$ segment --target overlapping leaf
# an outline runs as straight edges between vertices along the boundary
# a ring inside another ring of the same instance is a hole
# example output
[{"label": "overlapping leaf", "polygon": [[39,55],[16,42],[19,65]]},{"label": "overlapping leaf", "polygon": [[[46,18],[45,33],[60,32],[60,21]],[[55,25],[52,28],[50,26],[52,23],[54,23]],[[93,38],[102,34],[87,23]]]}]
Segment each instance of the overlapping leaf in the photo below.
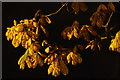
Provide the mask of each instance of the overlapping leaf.
[{"label": "overlapping leaf", "polygon": [[105,19],[109,16],[111,12],[115,12],[115,7],[113,3],[111,2],[110,1],[107,5],[107,6],[103,4],[100,4],[99,7],[98,7],[96,12],[94,12],[90,18],[90,19],[92,26],[98,25],[96,26],[100,27],[103,27],[103,25],[105,21]]},{"label": "overlapping leaf", "polygon": [[115,38],[111,40],[111,43],[109,47],[110,50],[119,52],[120,54],[120,31],[118,31],[115,36]]},{"label": "overlapping leaf", "polygon": [[88,7],[87,6],[84,2],[72,2],[72,5],[71,6],[75,14],[79,14],[78,13],[80,10],[84,12],[87,11]]}]

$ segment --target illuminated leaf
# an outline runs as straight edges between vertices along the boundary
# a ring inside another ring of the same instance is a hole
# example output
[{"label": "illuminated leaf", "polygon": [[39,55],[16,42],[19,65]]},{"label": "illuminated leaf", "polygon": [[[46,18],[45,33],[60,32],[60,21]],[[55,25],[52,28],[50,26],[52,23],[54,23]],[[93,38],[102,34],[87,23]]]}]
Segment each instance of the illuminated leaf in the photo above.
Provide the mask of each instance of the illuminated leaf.
[{"label": "illuminated leaf", "polygon": [[111,43],[109,47],[110,50],[119,52],[120,54],[120,31],[118,31],[115,36],[115,38],[111,40]]},{"label": "illuminated leaf", "polygon": [[12,44],[15,48],[19,46],[21,42],[17,39],[15,38],[13,38],[12,43]]},{"label": "illuminated leaf", "polygon": [[32,63],[30,61],[28,56],[26,59],[26,61],[28,68],[31,68],[32,67]]},{"label": "illuminated leaf", "polygon": [[66,27],[62,32],[61,34],[64,39],[66,39],[70,40],[72,38],[73,32],[72,27]]},{"label": "illuminated leaf", "polygon": [[48,44],[47,40],[43,40],[42,45],[43,46],[45,46],[45,44]]},{"label": "illuminated leaf", "polygon": [[48,69],[48,74],[52,73],[54,69],[54,65],[52,64],[51,64]]},{"label": "illuminated leaf", "polygon": [[16,20],[12,21],[14,22],[14,26],[17,26],[17,21]]},{"label": "illuminated leaf", "polygon": [[54,65],[54,69],[52,73],[52,75],[56,77],[60,75],[60,67],[58,61],[58,59],[56,59]]},{"label": "illuminated leaf", "polygon": [[49,53],[50,49],[48,46],[45,50],[46,53]]},{"label": "illuminated leaf", "polygon": [[25,67],[25,63],[21,63],[20,65],[20,69],[24,70]]},{"label": "illuminated leaf", "polygon": [[28,48],[31,44],[32,42],[31,37],[27,42],[26,40],[25,47],[26,48]]},{"label": "illuminated leaf", "polygon": [[78,31],[74,28],[73,32],[74,30],[74,36],[75,38],[79,38]]},{"label": "illuminated leaf", "polygon": [[72,59],[71,58],[71,54],[74,54],[72,52],[67,55],[67,59],[68,63],[70,63]]},{"label": "illuminated leaf", "polygon": [[45,18],[48,24],[51,24],[51,21],[46,15]]},{"label": "illuminated leaf", "polygon": [[29,20],[28,19],[24,19],[24,24],[28,24],[27,25],[29,24]]},{"label": "illuminated leaf", "polygon": [[88,45],[84,48],[87,49],[91,47],[90,43],[89,45]]},{"label": "illuminated leaf", "polygon": [[52,75],[56,77],[60,75],[60,69],[56,67],[54,67],[54,71],[53,69]]}]

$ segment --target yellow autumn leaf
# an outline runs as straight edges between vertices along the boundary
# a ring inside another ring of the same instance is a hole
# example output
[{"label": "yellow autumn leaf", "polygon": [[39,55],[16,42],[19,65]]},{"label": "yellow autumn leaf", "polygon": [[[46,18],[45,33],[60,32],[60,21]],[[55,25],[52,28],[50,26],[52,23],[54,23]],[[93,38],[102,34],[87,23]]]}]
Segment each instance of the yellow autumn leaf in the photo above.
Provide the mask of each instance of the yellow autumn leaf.
[{"label": "yellow autumn leaf", "polygon": [[18,24],[15,28],[16,31],[23,31],[24,27],[22,24]]},{"label": "yellow autumn leaf", "polygon": [[27,25],[29,24],[29,20],[28,19],[24,19],[24,24],[28,24]]},{"label": "yellow autumn leaf", "polygon": [[67,60],[69,64],[71,60],[71,54],[69,53],[67,56]]},{"label": "yellow autumn leaf", "polygon": [[20,65],[20,69],[23,70],[24,70],[25,66],[25,63],[21,63]]},{"label": "yellow autumn leaf", "polygon": [[91,47],[90,43],[89,45],[88,45],[84,48],[87,49]]},{"label": "yellow autumn leaf", "polygon": [[79,36],[77,31],[74,27],[73,33],[74,31],[74,36],[75,38],[79,38]]},{"label": "yellow autumn leaf", "polygon": [[48,69],[48,73],[49,75],[52,71],[53,73],[54,67],[54,66],[55,65],[51,64]]},{"label": "yellow autumn leaf", "polygon": [[23,60],[25,56],[23,54],[18,61],[18,65],[20,65],[22,60]]},{"label": "yellow autumn leaf", "polygon": [[37,60],[35,58],[34,64],[33,62],[32,68],[36,68],[37,64]]},{"label": "yellow autumn leaf", "polygon": [[24,21],[25,20],[20,20],[20,23],[23,23]]},{"label": "yellow autumn leaf", "polygon": [[38,23],[37,22],[33,22],[33,26],[36,27],[38,27]]},{"label": "yellow autumn leaf", "polygon": [[17,25],[17,21],[15,20],[13,22],[15,27]]},{"label": "yellow autumn leaf", "polygon": [[49,19],[46,15],[45,17],[45,21],[46,20],[48,24],[52,24],[51,23],[50,17]]},{"label": "yellow autumn leaf", "polygon": [[46,44],[48,44],[47,40],[43,40],[42,45],[43,46]]},{"label": "yellow autumn leaf", "polygon": [[115,38],[111,40],[111,43],[109,47],[110,50],[119,52],[120,54],[120,31],[118,31],[115,36]]},{"label": "yellow autumn leaf", "polygon": [[45,50],[46,53],[49,53],[50,49],[48,46]]},{"label": "yellow autumn leaf", "polygon": [[70,40],[72,38],[73,32],[72,30],[71,34],[69,31],[67,34],[68,40]]},{"label": "yellow autumn leaf", "polygon": [[31,68],[32,67],[32,63],[30,61],[28,56],[26,59],[26,61],[28,68]]},{"label": "yellow autumn leaf", "polygon": [[26,40],[25,47],[26,48],[28,48],[31,44],[32,42],[31,37],[27,42]]},{"label": "yellow autumn leaf", "polygon": [[15,48],[19,46],[19,41],[15,38],[13,38],[12,43],[12,44]]},{"label": "yellow autumn leaf", "polygon": [[56,67],[54,67],[52,74],[52,75],[56,77],[60,75],[60,69]]},{"label": "yellow autumn leaf", "polygon": [[30,47],[29,49],[29,55],[33,55],[34,53],[34,52]]}]

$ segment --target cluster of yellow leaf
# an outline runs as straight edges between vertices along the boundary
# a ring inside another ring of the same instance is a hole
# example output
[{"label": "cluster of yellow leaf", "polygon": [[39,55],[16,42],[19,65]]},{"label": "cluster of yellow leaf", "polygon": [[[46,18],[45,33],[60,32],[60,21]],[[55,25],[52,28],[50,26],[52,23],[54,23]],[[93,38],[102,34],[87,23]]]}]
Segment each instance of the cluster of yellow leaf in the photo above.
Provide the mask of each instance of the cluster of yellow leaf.
[{"label": "cluster of yellow leaf", "polygon": [[22,69],[22,71],[25,67],[25,62],[27,64],[28,68],[35,68],[37,65],[38,64],[41,66],[43,66],[43,61],[41,57],[39,55],[37,51],[36,53],[33,51],[37,49],[35,49],[30,47],[30,48],[27,49],[24,55],[22,55],[18,61],[18,65],[20,65],[20,69]]},{"label": "cluster of yellow leaf", "polygon": [[61,71],[63,75],[67,75],[69,71],[66,65],[63,60],[58,61],[58,59],[56,59],[56,60],[52,62],[48,69],[48,74],[52,73],[52,75],[56,77],[60,75],[60,71]]},{"label": "cluster of yellow leaf", "polygon": [[94,36],[97,36],[97,32],[92,28],[92,26],[87,25],[83,25],[81,29],[79,26],[79,22],[78,21],[74,21],[72,26],[71,27],[67,27],[62,31],[61,35],[62,35],[64,39],[66,39],[70,40],[72,37],[73,35],[75,38],[79,38],[84,37],[85,42],[86,41],[89,41],[89,37],[90,37],[89,33],[90,33]]},{"label": "cluster of yellow leaf", "polygon": [[110,50],[119,52],[120,54],[120,32],[119,30],[116,34],[115,38],[111,40],[111,43],[109,47]]},{"label": "cluster of yellow leaf", "polygon": [[[14,26],[10,27],[7,28],[6,36],[8,41],[11,40],[12,40],[12,44],[15,48],[19,46],[20,44],[25,48],[27,49],[25,53],[25,54],[22,55],[18,61],[18,65],[20,65],[20,69],[24,70],[26,64],[28,67],[29,68],[36,68],[37,65],[43,66],[45,62],[46,63],[49,65],[50,65],[48,69],[48,74],[52,73],[53,77],[54,75],[55,77],[60,75],[60,71],[61,71],[63,75],[67,75],[69,71],[66,65],[68,63],[72,60],[72,64],[75,65],[78,63],[76,62],[81,63],[82,61],[82,59],[79,54],[76,54],[76,53],[79,47],[80,51],[81,49],[82,51],[83,47],[79,45],[76,47],[76,51],[72,52],[71,53],[71,49],[64,48],[61,46],[54,45],[56,46],[54,46],[48,43],[47,40],[43,40],[42,43],[38,42],[39,34],[39,29],[41,28],[45,35],[47,35],[47,31],[44,27],[44,26],[46,23],[46,21],[49,25],[51,22],[51,20],[46,16],[42,15],[40,16],[40,11],[37,11],[35,18],[29,20],[27,19],[21,20],[19,24],[18,25],[16,20],[12,21],[14,22]],[[79,38],[79,22],[75,20],[72,26],[69,30],[72,30],[69,32],[70,31],[66,31],[67,35],[67,37],[69,40],[73,37],[71,36],[74,35],[74,37]],[[43,53],[39,52],[40,49],[45,49],[42,51],[44,51]],[[40,17],[40,18],[37,22],[37,17]],[[44,61],[43,59],[44,57]]]},{"label": "cluster of yellow leaf", "polygon": [[60,75],[60,71],[63,75],[67,75],[69,71],[66,65],[66,64],[70,63],[71,60],[72,62],[72,64],[75,65],[78,63],[81,63],[82,62],[82,58],[81,58],[79,53],[77,53],[77,51],[78,49],[83,50],[83,47],[80,45],[76,45],[74,52],[71,52],[71,49],[64,48],[56,46],[54,48],[51,44],[50,46],[46,40],[44,40],[43,43],[48,45],[45,49],[45,51],[47,54],[50,53],[52,54],[50,54],[44,59],[44,63],[48,63],[46,64],[50,65],[48,69],[48,74],[52,73],[53,77],[54,75],[55,77]]},{"label": "cluster of yellow leaf", "polygon": [[34,22],[34,18],[30,20],[25,19],[20,21],[20,22],[18,25],[17,22],[18,21],[14,20],[14,26],[10,27],[12,28],[8,27],[7,29],[6,36],[8,41],[11,40],[12,40],[12,44],[15,48],[19,46],[20,44],[21,43],[24,48],[25,46],[26,50],[31,44],[33,39],[34,42],[37,37],[38,33],[38,31],[36,30],[37,33],[35,33],[35,32],[30,30],[32,28],[33,30],[36,26],[37,28],[37,22]]},{"label": "cluster of yellow leaf", "polygon": [[70,52],[67,56],[67,60],[69,64],[72,60],[72,65],[76,65],[77,63],[81,63],[82,61],[82,57],[80,57],[80,54],[75,54],[77,53]]},{"label": "cluster of yellow leaf", "polygon": [[113,3],[111,2],[110,1],[107,5],[107,6],[103,4],[100,4],[99,7],[98,7],[96,12],[94,12],[90,18],[90,20],[92,23],[91,22],[92,26],[98,25],[96,26],[100,27],[103,27],[104,22],[108,15],[110,15],[111,12],[115,12],[115,7]]}]

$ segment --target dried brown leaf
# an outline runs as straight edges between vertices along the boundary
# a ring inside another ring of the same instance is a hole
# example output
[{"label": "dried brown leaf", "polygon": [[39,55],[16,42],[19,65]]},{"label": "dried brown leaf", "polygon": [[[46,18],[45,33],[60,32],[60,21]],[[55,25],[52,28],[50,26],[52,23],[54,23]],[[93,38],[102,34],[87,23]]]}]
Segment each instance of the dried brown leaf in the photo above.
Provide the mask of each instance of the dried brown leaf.
[{"label": "dried brown leaf", "polygon": [[100,12],[102,10],[107,10],[108,9],[104,4],[100,4],[98,8],[97,7],[97,12]]},{"label": "dried brown leaf", "polygon": [[77,13],[78,15],[79,9],[79,3],[77,2],[72,2],[72,7],[71,5],[72,8],[76,15]]},{"label": "dried brown leaf", "polygon": [[69,71],[66,65],[63,60],[60,60],[60,71],[61,71],[63,75],[67,75],[69,72]]},{"label": "dried brown leaf", "polygon": [[87,11],[88,7],[87,6],[84,2],[79,2],[79,6],[80,10],[84,12]]},{"label": "dried brown leaf", "polygon": [[80,10],[84,12],[87,11],[88,7],[87,6],[84,2],[72,2],[72,5],[71,6],[75,14],[79,14],[78,13]]},{"label": "dried brown leaf", "polygon": [[115,12],[115,7],[113,3],[111,2],[109,2],[107,6],[108,6],[108,10],[109,9],[113,12]]}]

